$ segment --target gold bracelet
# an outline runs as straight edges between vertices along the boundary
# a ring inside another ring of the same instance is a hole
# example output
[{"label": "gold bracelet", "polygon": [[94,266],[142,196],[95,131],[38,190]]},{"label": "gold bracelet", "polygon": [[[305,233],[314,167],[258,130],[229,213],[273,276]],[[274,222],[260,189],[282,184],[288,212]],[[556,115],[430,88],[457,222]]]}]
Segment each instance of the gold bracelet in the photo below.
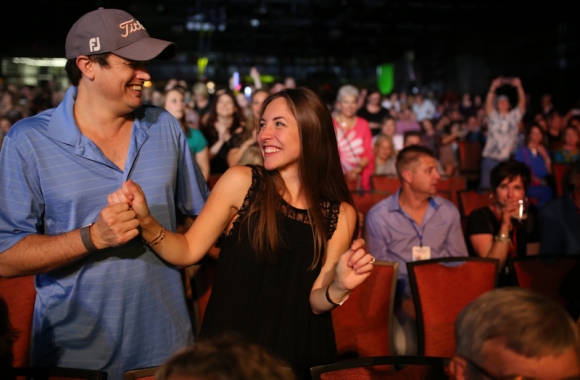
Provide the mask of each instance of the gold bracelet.
[{"label": "gold bracelet", "polygon": [[160,243],[164,238],[165,236],[165,229],[162,225],[160,233],[150,242],[145,241],[147,240],[142,239],[144,244],[148,245],[150,247]]}]

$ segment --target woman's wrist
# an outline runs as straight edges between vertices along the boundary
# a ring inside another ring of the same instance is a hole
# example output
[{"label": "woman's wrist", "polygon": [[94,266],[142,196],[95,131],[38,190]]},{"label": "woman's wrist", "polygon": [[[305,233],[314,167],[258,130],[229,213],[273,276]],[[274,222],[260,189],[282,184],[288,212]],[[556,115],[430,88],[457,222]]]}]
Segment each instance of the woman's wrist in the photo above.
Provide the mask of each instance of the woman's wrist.
[{"label": "woman's wrist", "polygon": [[154,240],[158,236],[160,231],[162,228],[161,224],[154,218],[150,215],[139,219],[141,231],[141,236],[143,240],[149,242]]},{"label": "woman's wrist", "polygon": [[350,291],[343,289],[336,284],[334,280],[326,287],[326,297],[328,302],[336,306],[342,305],[350,295]]}]

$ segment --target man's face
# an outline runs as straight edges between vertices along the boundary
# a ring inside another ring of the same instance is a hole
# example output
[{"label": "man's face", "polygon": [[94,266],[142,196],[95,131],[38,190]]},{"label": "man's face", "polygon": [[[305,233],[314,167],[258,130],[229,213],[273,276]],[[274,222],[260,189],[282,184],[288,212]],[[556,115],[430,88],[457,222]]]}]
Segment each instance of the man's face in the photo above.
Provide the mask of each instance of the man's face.
[{"label": "man's face", "polygon": [[436,160],[429,156],[423,155],[419,157],[419,161],[410,169],[410,186],[413,191],[427,195],[435,195],[437,191],[437,184],[440,176],[436,168]]},{"label": "man's face", "polygon": [[471,360],[482,369],[477,369],[462,358],[454,357],[451,366],[451,372],[456,380],[487,379],[491,378],[482,372],[484,371],[496,379],[513,378],[529,378],[545,380],[557,380],[576,377],[580,376],[580,369],[576,352],[572,346],[559,356],[526,357],[507,348],[501,339],[490,339],[483,344],[479,361]]},{"label": "man's face", "polygon": [[131,112],[140,107],[142,103],[142,92],[144,82],[151,79],[146,68],[146,62],[131,61],[112,54],[108,58],[109,67],[102,67],[95,63],[94,65],[96,74],[95,82],[102,97],[111,105],[111,109],[114,109],[121,114],[126,114]]}]

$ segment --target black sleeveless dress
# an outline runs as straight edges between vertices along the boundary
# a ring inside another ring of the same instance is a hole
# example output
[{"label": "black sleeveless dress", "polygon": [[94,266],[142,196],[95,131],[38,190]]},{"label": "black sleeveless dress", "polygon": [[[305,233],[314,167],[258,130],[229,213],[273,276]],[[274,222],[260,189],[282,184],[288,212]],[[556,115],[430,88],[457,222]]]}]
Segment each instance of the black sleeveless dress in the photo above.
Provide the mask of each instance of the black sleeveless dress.
[{"label": "black sleeveless dress", "polygon": [[[258,258],[250,243],[247,230],[239,236],[241,217],[247,212],[249,205],[256,201],[256,194],[263,189],[263,176],[268,174],[261,167],[252,167],[252,184],[239,211],[237,220],[223,241],[214,282],[201,330],[201,337],[205,338],[231,332],[241,335],[248,341],[262,346],[291,365],[298,376],[306,376],[309,367],[336,362],[337,356],[331,313],[316,315],[312,312],[309,301],[311,288],[321,269],[321,263],[311,270],[314,252],[312,231],[306,211],[292,207],[281,198],[278,204],[278,226],[282,241],[275,259]],[[321,206],[326,219],[329,240],[335,230],[338,219],[340,204],[333,202],[323,202]]]}]

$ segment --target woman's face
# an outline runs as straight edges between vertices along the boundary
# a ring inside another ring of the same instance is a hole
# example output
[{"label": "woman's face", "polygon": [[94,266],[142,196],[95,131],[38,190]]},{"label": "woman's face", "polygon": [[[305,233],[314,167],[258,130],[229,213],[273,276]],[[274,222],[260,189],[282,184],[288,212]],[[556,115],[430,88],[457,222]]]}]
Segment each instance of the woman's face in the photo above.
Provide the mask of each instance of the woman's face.
[{"label": "woman's face", "polygon": [[424,130],[429,133],[433,131],[433,125],[431,121],[426,119],[427,120],[423,120],[423,122],[422,122]]},{"label": "woman's face", "polygon": [[524,199],[525,195],[525,191],[521,176],[518,176],[510,180],[507,176],[495,190],[495,195],[497,203],[504,208],[507,205],[508,201]]},{"label": "woman's face", "polygon": [[169,91],[166,95],[164,107],[172,116],[179,120],[184,116],[185,107],[184,96],[178,91]]},{"label": "woman's face", "polygon": [[297,170],[299,160],[301,152],[301,145],[299,128],[296,119],[288,107],[285,98],[277,98],[268,104],[260,120],[258,136],[258,143],[261,149],[264,160],[263,165],[267,170],[276,170],[280,171],[289,170]]},{"label": "woman's face", "polygon": [[541,144],[543,139],[543,135],[540,129],[536,127],[535,127],[530,130],[529,141],[530,142],[534,144]]},{"label": "woman's face", "polygon": [[574,130],[568,127],[565,131],[564,139],[565,145],[578,147],[579,137],[579,133]]},{"label": "woman's face", "polygon": [[339,102],[339,108],[341,112],[342,116],[350,118],[351,117],[355,116],[356,111],[357,107],[357,101],[356,97],[351,95],[347,95],[342,98]]},{"label": "woman's face", "polygon": [[216,112],[218,116],[223,117],[232,117],[236,109],[234,101],[229,95],[223,94],[217,100],[216,108]]},{"label": "woman's face", "polygon": [[256,119],[258,119],[260,115],[259,114],[263,103],[265,99],[269,96],[267,92],[263,91],[260,91],[255,93],[252,99],[252,103],[251,103],[253,114]]},{"label": "woman's face", "polygon": [[384,123],[383,124],[381,129],[381,133],[392,137],[395,135],[396,129],[396,124],[394,120],[395,119],[389,119]]},{"label": "woman's face", "polygon": [[385,139],[380,142],[377,148],[376,153],[377,158],[384,161],[386,160],[391,156],[392,152],[392,145],[390,141]]},{"label": "woman's face", "polygon": [[368,104],[373,105],[379,105],[381,100],[381,96],[380,93],[376,92],[370,93],[367,99]]}]

